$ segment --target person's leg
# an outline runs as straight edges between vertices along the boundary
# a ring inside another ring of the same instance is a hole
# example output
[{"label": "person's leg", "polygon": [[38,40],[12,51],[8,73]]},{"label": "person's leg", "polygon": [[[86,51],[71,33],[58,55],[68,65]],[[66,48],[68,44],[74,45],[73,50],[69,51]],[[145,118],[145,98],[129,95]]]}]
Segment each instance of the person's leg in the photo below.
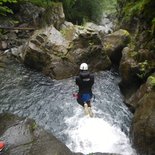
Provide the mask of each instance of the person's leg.
[{"label": "person's leg", "polygon": [[91,107],[91,105],[90,101],[85,102],[87,103],[88,107]]},{"label": "person's leg", "polygon": [[77,98],[77,100],[78,104],[79,104],[84,107],[84,102],[79,98]]},{"label": "person's leg", "polygon": [[91,105],[90,101],[88,101],[84,103],[84,110],[86,115],[90,115],[91,117],[92,113],[91,109]]},{"label": "person's leg", "polygon": [[87,101],[88,111],[90,117],[93,117],[93,113],[91,107],[91,102],[89,101]]},{"label": "person's leg", "polygon": [[85,101],[84,105],[84,109],[85,115],[88,115],[89,113],[88,109],[88,105]]}]

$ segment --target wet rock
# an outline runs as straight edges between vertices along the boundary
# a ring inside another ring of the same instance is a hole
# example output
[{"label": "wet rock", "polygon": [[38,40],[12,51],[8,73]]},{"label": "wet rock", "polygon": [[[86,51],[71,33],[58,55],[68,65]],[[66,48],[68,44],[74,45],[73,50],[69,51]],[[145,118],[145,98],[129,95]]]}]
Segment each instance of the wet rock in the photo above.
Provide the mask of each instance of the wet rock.
[{"label": "wet rock", "polygon": [[22,4],[20,4],[18,9],[19,9],[17,13],[15,14],[16,18],[21,22],[19,23],[28,23],[31,27],[34,26],[38,26],[40,18],[40,16],[44,13],[45,9],[37,6],[31,3],[27,2]]},{"label": "wet rock", "polygon": [[97,71],[105,70],[110,68],[111,66],[111,62],[109,58],[104,51],[102,46],[100,38],[97,32],[91,29],[85,29],[82,31],[81,29],[81,31],[76,39],[74,39],[69,50],[69,54],[71,55],[71,60],[79,66],[81,62],[85,62],[89,64],[89,69],[94,72]]},{"label": "wet rock", "polygon": [[6,147],[3,153],[5,155],[19,155],[23,154],[28,155],[39,155],[37,154],[44,155],[55,155],[53,154],[62,155],[70,155],[74,154],[62,143],[58,140],[51,134],[45,131],[35,123],[35,121],[29,119],[21,118],[17,116],[10,114],[0,114],[0,139],[3,139],[6,143]]},{"label": "wet rock", "polygon": [[122,56],[122,52],[123,48],[127,46],[127,45],[130,41],[130,34],[125,30],[121,29],[117,31],[115,31],[115,32],[104,37],[104,39],[102,41],[103,47],[105,52],[107,53],[111,60],[113,64],[119,64]]},{"label": "wet rock", "polygon": [[154,155],[155,151],[155,114],[155,92],[151,92],[149,93],[144,95],[138,102],[139,106],[136,110],[133,121],[132,129],[131,129],[134,146],[140,154],[148,155]]},{"label": "wet rock", "polygon": [[0,41],[0,50],[5,50],[7,47],[8,46],[6,41]]},{"label": "wet rock", "polygon": [[46,28],[36,31],[29,41],[24,45],[21,53],[22,57],[21,59],[24,61],[24,64],[39,71],[41,71],[47,75],[53,78],[60,79],[72,76],[75,72],[75,65],[69,61],[68,53],[67,49],[69,44],[67,40],[65,40],[61,33],[52,26],[47,28]]},{"label": "wet rock", "polygon": [[131,133],[134,146],[139,153],[145,155],[154,155],[155,151],[155,147],[154,149],[155,143],[155,85],[154,81],[155,79],[155,75],[153,74],[148,78],[146,83],[142,85],[141,86],[137,91],[137,92],[130,97],[127,103],[135,109],[135,112],[132,124]]},{"label": "wet rock", "polygon": [[[149,51],[146,49],[141,49],[137,51],[134,49],[127,47],[125,47],[122,52],[122,56],[119,67],[119,71],[120,73],[122,78],[121,79],[120,86],[125,96],[129,96],[129,97],[138,89],[141,84],[145,82],[149,75],[150,75],[154,72],[155,68],[155,63],[154,58],[155,60],[155,55],[153,52]],[[126,94],[128,95],[125,95]]]},{"label": "wet rock", "polygon": [[108,25],[106,25],[110,23],[104,23],[104,25],[97,25],[93,23],[89,22],[85,24],[85,27],[88,28],[92,29],[98,32],[103,36],[106,34],[111,33],[113,32],[111,31],[113,31],[111,27],[113,26]]},{"label": "wet rock", "polygon": [[125,47],[122,52],[122,56],[119,67],[119,71],[121,76],[121,80],[120,85],[119,83],[121,89],[123,93],[126,97],[127,98],[131,96],[137,89],[139,86],[139,81],[140,81],[137,75],[138,71],[138,64],[132,56],[133,52],[133,50],[128,47]]},{"label": "wet rock", "polygon": [[141,102],[139,102],[143,97],[152,91],[154,91],[155,89],[154,83],[155,75],[155,74],[151,74],[153,75],[149,76],[146,82],[147,83],[142,84],[136,92],[136,93],[133,94],[130,98],[126,100],[127,104],[128,104],[136,110],[140,105]]}]

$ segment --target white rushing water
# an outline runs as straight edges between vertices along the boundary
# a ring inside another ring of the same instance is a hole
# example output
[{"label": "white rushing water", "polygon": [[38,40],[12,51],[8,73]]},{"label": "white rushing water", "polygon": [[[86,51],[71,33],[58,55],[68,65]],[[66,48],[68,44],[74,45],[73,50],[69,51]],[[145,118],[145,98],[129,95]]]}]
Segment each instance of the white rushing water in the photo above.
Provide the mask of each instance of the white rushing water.
[{"label": "white rushing water", "polygon": [[[123,151],[123,155],[134,155],[134,152],[131,146],[129,139],[124,132],[121,131],[120,128],[109,123],[102,118],[96,117],[91,118],[88,116],[84,116],[84,114],[83,109],[76,109],[74,110],[75,114],[74,116],[69,118],[65,118],[65,122],[66,122],[68,127],[65,131],[67,135],[68,133],[69,139],[67,142],[67,146],[74,152],[82,152],[85,154],[97,152],[116,153],[120,153],[120,155]],[[93,108],[93,110],[94,114],[99,113],[103,113],[102,111],[98,111]]]},{"label": "white rushing water", "polygon": [[123,101],[123,97],[120,92],[118,85],[120,79],[118,74],[112,71],[100,72],[95,74],[95,82],[93,90],[95,97],[92,101],[92,108],[94,115],[93,119],[88,117],[84,115],[83,108],[77,103],[75,98],[71,95],[77,91],[75,84],[74,77],[67,79],[58,81],[54,81],[46,77],[39,73],[29,70],[22,66],[13,64],[9,66],[5,71],[5,75],[0,73],[0,78],[2,82],[0,84],[0,99],[1,107],[0,112],[10,112],[22,116],[32,118],[40,125],[45,129],[52,133],[60,140],[65,144],[74,152],[81,152],[85,154],[96,152],[119,153],[125,155],[135,155],[134,151],[132,148],[129,138],[129,128],[131,123],[132,115],[124,104]]}]

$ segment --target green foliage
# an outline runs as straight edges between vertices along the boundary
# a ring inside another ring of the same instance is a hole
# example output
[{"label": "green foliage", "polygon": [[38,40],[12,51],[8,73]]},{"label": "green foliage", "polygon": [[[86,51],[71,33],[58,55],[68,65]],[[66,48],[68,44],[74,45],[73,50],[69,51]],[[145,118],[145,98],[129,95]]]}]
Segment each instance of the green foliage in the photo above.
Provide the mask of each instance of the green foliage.
[{"label": "green foliage", "polygon": [[155,88],[155,76],[149,76],[148,81],[148,82],[151,87],[151,88]]},{"label": "green foliage", "polygon": [[54,2],[56,2],[56,0],[0,0],[0,15],[1,15],[5,16],[9,13],[13,14],[13,8],[14,10],[13,4],[16,3],[16,6],[23,3],[28,2],[29,2],[38,6],[46,8],[47,7],[58,4]]},{"label": "green foliage", "polygon": [[143,62],[139,63],[140,67],[141,72],[142,71],[145,71],[148,65],[148,61],[146,60]]},{"label": "green foliage", "polygon": [[47,7],[51,6],[52,5],[56,5],[55,1],[53,0],[18,0],[18,3],[22,3],[29,2],[37,6],[46,8]]},{"label": "green foliage", "polygon": [[134,58],[136,58],[138,54],[138,52],[136,51],[132,51],[131,53],[130,51],[130,56]]},{"label": "green foliage", "polygon": [[131,18],[136,16],[137,17],[140,19],[141,17],[144,20],[145,17],[147,19],[144,21],[148,22],[147,21],[149,22],[152,21],[153,17],[151,16],[155,14],[154,8],[155,2],[154,2],[151,0],[136,0],[138,1],[132,0],[130,0],[125,3],[126,4],[123,8],[123,12],[125,20],[127,20],[127,21],[131,19]]},{"label": "green foliage", "polygon": [[64,10],[66,17],[66,19],[76,24],[80,24],[84,23],[88,21],[93,21],[98,22],[102,16],[104,11],[107,10],[112,10],[114,7],[116,3],[116,0],[61,0],[59,1],[63,3]]},{"label": "green foliage", "polygon": [[138,63],[139,65],[140,73],[136,75],[142,79],[145,78],[145,77],[149,71],[149,66],[150,68],[148,61],[146,60],[143,62]]},{"label": "green foliage", "polygon": [[112,13],[116,12],[116,10],[117,0],[104,0],[103,5],[103,10],[104,12],[109,14]]},{"label": "green foliage", "polygon": [[125,15],[125,18],[128,20],[132,17],[136,15],[136,16],[140,15],[142,11],[143,11],[146,4],[149,3],[150,0],[140,0],[136,2],[132,2],[128,3],[127,4],[124,8],[123,11]]},{"label": "green foliage", "polygon": [[71,20],[72,16],[73,8],[77,0],[61,0],[59,1],[63,3],[63,5],[65,14],[69,20],[70,18]]},{"label": "green foliage", "polygon": [[7,13],[11,13],[12,15],[13,11],[6,5],[9,3],[17,3],[17,0],[0,0],[0,15],[1,15],[5,16]]}]

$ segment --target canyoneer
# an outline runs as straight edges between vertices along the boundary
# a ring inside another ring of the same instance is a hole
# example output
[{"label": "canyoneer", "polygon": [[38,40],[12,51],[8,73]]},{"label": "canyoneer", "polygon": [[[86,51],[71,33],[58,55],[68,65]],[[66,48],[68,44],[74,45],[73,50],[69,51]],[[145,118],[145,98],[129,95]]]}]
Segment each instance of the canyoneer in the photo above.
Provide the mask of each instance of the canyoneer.
[{"label": "canyoneer", "polygon": [[82,63],[80,66],[80,71],[79,76],[76,77],[76,84],[78,87],[79,88],[77,96],[77,101],[80,105],[84,107],[85,114],[91,116],[89,117],[93,117],[93,115],[91,107],[91,100],[93,95],[92,91],[92,87],[94,83],[94,75],[90,74],[89,70],[88,72],[88,67],[87,63]]}]

